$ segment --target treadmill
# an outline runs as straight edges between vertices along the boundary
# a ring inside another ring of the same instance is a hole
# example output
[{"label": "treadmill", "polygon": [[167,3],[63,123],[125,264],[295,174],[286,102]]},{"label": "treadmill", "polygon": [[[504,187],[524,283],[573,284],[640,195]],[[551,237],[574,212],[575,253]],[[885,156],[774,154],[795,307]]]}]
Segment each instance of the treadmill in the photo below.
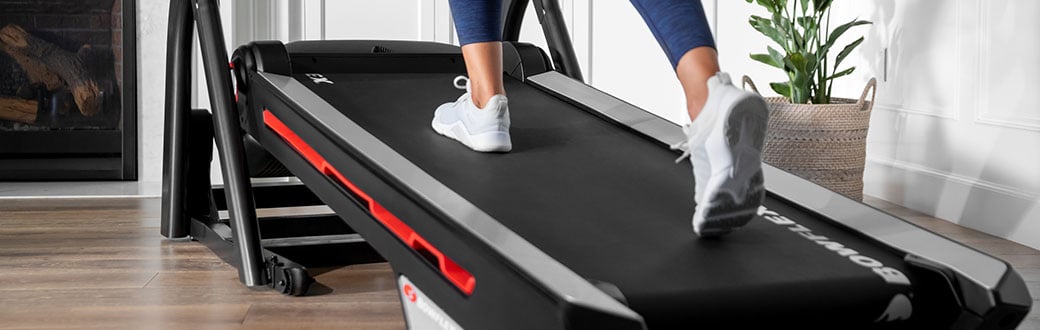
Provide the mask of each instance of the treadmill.
[{"label": "treadmill", "polygon": [[[458,46],[428,42],[356,40],[345,41],[255,42],[238,48],[228,63],[216,0],[172,0],[165,168],[164,172],[163,235],[172,238],[211,237],[209,245],[237,268],[246,286],[272,285],[293,296],[306,293],[307,285],[286,286],[285,282],[307,283],[309,268],[274,252],[265,237],[295,230],[292,222],[265,229],[255,213],[258,202],[312,196],[332,209],[355,244],[333,248],[328,256],[360,256],[361,262],[388,260],[394,271],[407,324],[412,329],[643,329],[741,327],[908,329],[1013,329],[1023,320],[1032,302],[1023,280],[1007,263],[765,164],[767,194],[758,216],[744,228],[720,239],[700,239],[692,232],[693,185],[689,163],[674,164],[677,153],[667,147],[685,138],[679,126],[584,84],[556,0],[533,0],[551,53],[517,40],[527,0],[505,0],[503,21],[505,85],[511,99],[513,152],[505,154],[476,153],[430,129],[434,107],[459,95],[450,82],[466,71]],[[192,27],[198,27],[213,112],[187,108]],[[250,181],[262,168],[298,178],[294,192],[281,193]],[[225,185],[211,189],[200,173],[208,171],[209,157],[203,149],[215,140]],[[214,224],[196,218],[211,218],[219,203],[229,214],[217,238]],[[189,186],[204,197],[188,194]]]}]

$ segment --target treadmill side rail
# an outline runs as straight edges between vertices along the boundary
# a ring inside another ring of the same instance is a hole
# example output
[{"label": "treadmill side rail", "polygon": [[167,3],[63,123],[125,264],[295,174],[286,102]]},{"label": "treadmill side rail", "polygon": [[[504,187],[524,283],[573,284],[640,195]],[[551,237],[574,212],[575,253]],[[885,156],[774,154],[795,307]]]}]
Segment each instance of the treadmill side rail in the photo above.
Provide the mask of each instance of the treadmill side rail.
[{"label": "treadmill side rail", "polygon": [[289,144],[319,171],[333,178],[348,189],[356,199],[364,205],[376,220],[380,222],[399,239],[404,242],[415,252],[425,256],[434,264],[447,279],[466,295],[471,295],[476,285],[474,276],[433,246],[413,229],[390,212],[350,181],[340,172],[268,110],[263,113],[265,124]]},{"label": "treadmill side rail", "polygon": [[[809,181],[767,164],[763,164],[767,190],[774,195],[817,213],[835,222],[859,232],[896,250],[925,259],[948,270],[947,275],[955,275],[954,281],[960,284],[959,294],[965,308],[988,322],[990,318],[1003,318],[999,310],[1008,307],[1028,311],[1031,302],[1026,291],[1024,299],[1020,294],[1003,294],[1007,290],[1022,291],[1007,288],[1024,288],[1021,278],[1003,261],[921,228],[896,217],[826,189]],[[665,145],[670,145],[685,139],[680,126],[557,72],[547,72],[527,78],[531,83],[585,109],[638,132]]]}]

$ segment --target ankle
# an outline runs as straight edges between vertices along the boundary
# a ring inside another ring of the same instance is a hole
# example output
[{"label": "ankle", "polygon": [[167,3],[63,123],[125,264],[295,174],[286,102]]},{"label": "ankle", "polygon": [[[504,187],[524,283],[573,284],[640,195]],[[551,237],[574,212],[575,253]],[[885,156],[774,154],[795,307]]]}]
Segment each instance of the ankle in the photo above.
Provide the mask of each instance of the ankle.
[{"label": "ankle", "polygon": [[691,122],[697,120],[698,116],[704,111],[704,107],[706,103],[706,100],[702,98],[698,98],[687,96],[687,112],[691,121]]},{"label": "ankle", "polygon": [[471,100],[475,106],[479,109],[484,109],[487,105],[491,98],[497,95],[505,95],[505,91],[499,91],[491,89],[492,90],[483,90],[479,91],[475,90],[471,92]]}]

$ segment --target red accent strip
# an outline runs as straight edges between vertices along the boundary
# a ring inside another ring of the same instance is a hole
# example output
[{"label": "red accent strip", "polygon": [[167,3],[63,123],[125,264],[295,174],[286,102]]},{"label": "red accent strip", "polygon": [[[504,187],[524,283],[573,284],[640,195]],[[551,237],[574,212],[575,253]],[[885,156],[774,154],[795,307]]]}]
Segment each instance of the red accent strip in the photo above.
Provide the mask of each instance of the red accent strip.
[{"label": "red accent strip", "polygon": [[[233,60],[232,62],[229,62],[229,70],[231,71],[232,77],[233,82],[238,83],[234,75],[234,71],[235,67]],[[239,93],[237,89],[237,85],[235,85],[234,95],[235,97],[235,102],[238,103],[239,101]]]},{"label": "red accent strip", "polygon": [[475,277],[441,252],[406,224],[383,207],[367,194],[356,186],[331,165],[319,154],[267,109],[263,113],[265,124],[283,139],[317,169],[325,175],[334,178],[355,194],[365,203],[371,214],[402,241],[421,255],[433,256],[440,271],[449,281],[467,295],[471,295],[475,287]]}]

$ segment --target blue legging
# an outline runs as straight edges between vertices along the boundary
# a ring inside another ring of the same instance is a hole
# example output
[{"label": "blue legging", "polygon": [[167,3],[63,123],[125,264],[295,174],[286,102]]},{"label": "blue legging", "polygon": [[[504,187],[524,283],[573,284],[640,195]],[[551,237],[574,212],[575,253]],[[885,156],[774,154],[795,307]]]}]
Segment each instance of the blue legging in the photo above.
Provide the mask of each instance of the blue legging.
[{"label": "blue legging", "polygon": [[[679,60],[687,51],[700,47],[716,47],[700,0],[630,0],[633,5],[641,15],[665,52],[674,68],[678,65]],[[501,18],[502,4],[500,0],[449,0],[459,38],[462,45],[480,42],[501,41]]]}]

